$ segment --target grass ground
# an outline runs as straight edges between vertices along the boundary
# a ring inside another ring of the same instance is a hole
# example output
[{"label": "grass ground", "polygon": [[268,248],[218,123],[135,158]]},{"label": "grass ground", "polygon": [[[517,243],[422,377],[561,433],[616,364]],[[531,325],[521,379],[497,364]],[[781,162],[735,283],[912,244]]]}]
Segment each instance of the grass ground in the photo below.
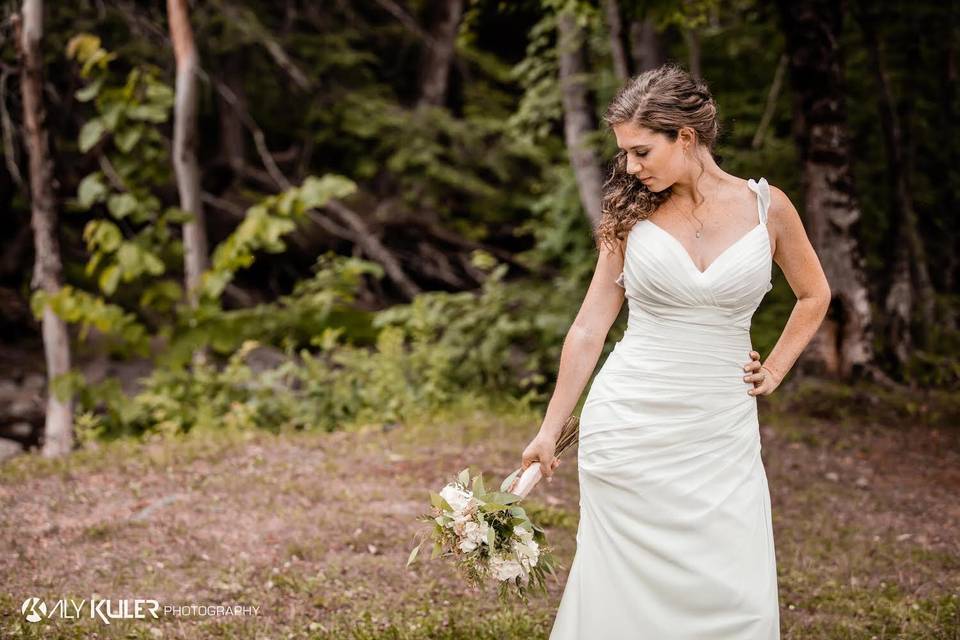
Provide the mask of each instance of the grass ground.
[{"label": "grass ground", "polygon": [[[538,485],[528,501],[530,515],[544,526],[564,569],[547,594],[502,607],[494,592],[466,589],[447,565],[422,553],[423,562],[405,569],[406,558],[424,524],[414,519],[428,507],[428,496],[466,466],[498,481],[519,465],[520,453],[537,428],[536,416],[462,410],[456,417],[438,416],[389,429],[359,426],[333,433],[224,432],[149,443],[113,442],[55,462],[27,455],[0,468],[0,638],[164,638],[457,639],[546,638],[575,549],[578,497],[576,451],[566,454],[553,483]],[[771,491],[781,600],[782,639],[960,639],[960,431],[956,397],[906,398],[812,382],[760,399],[762,450]],[[259,615],[246,617],[165,617],[159,620],[52,620],[29,624],[20,613],[20,604],[31,595],[50,603],[58,598],[155,598],[163,604],[259,605]]]}]

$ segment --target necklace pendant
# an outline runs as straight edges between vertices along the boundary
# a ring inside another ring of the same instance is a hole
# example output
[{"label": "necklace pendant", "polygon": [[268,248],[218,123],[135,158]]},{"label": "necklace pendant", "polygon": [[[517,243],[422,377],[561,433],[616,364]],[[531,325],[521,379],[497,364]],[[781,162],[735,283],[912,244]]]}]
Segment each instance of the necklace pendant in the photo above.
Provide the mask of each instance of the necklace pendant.
[{"label": "necklace pendant", "polygon": [[700,238],[701,234],[700,231],[697,231],[696,233],[696,237],[699,238]]}]

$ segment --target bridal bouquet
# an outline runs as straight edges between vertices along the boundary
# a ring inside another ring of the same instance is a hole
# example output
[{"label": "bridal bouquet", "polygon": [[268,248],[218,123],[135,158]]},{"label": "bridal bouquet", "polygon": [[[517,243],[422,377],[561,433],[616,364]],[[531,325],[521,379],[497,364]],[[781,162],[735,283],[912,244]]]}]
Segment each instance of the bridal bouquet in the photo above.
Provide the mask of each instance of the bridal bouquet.
[{"label": "bridal bouquet", "polygon": [[[432,557],[451,557],[458,570],[468,583],[478,587],[491,578],[497,581],[499,598],[504,599],[511,591],[524,600],[531,586],[546,592],[545,575],[554,572],[556,561],[546,541],[543,529],[532,522],[519,503],[542,477],[539,464],[532,464],[525,469],[519,468],[504,479],[497,491],[487,491],[481,473],[471,477],[468,469],[462,470],[454,481],[447,484],[438,493],[430,492],[431,512],[417,517],[421,521],[433,523],[431,535],[419,543],[409,554],[407,567],[414,562],[422,546],[429,540],[433,541]],[[555,453],[557,457],[578,439],[578,418],[572,415],[562,429]]]}]

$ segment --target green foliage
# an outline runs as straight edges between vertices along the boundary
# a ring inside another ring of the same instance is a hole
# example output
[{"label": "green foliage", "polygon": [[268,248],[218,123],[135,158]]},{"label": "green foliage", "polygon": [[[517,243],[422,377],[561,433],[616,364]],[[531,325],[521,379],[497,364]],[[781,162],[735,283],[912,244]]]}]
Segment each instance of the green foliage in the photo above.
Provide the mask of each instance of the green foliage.
[{"label": "green foliage", "polygon": [[129,351],[146,355],[148,348],[148,333],[146,327],[138,321],[136,317],[119,306],[108,303],[101,298],[67,284],[55,293],[51,294],[43,290],[38,290],[31,299],[32,312],[40,319],[46,306],[68,323],[76,323],[80,325],[80,338],[84,340],[91,327],[120,340],[120,347]]},{"label": "green foliage", "polygon": [[243,221],[233,233],[217,246],[212,256],[212,266],[203,276],[203,295],[210,300],[217,300],[238,269],[249,267],[255,260],[254,252],[260,250],[272,253],[281,253],[286,247],[281,238],[296,229],[296,223],[308,210],[323,206],[331,199],[344,197],[356,191],[356,184],[341,176],[326,176],[319,178],[309,175],[299,187],[293,187],[282,193],[264,198],[261,202],[249,209]]}]

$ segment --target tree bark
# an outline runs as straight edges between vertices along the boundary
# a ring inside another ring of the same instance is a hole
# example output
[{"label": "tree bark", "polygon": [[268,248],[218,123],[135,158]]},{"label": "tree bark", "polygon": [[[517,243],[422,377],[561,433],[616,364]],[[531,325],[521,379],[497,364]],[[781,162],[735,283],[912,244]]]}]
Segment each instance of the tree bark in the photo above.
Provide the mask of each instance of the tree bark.
[{"label": "tree bark", "polygon": [[766,103],[762,117],[751,143],[752,149],[761,149],[766,133],[774,114],[776,105],[782,88],[783,80],[786,70],[788,61],[788,57],[783,53],[779,59],[771,86],[769,90]]},{"label": "tree bark", "polygon": [[623,23],[618,0],[603,0],[603,7],[609,32],[609,40],[614,69],[616,76],[621,83],[626,82],[629,78],[631,73],[625,44],[623,36]]},{"label": "tree bark", "polygon": [[880,376],[875,365],[872,317],[864,268],[856,233],[861,214],[854,193],[844,96],[843,62],[840,47],[843,17],[840,5],[829,0],[814,0],[797,3],[787,0],[776,0],[789,58],[790,79],[795,99],[795,132],[800,152],[807,230],[820,258],[834,297],[827,317],[811,344],[806,366],[846,378],[869,374]]},{"label": "tree bark", "polygon": [[702,58],[701,49],[701,40],[699,28],[686,28],[684,31],[684,37],[688,50],[688,59],[689,71],[692,76],[697,79],[702,79],[702,67],[701,62]]},{"label": "tree bark", "polygon": [[599,225],[601,214],[602,173],[594,153],[586,144],[587,135],[594,129],[584,79],[586,75],[585,64],[582,57],[581,38],[574,13],[568,9],[564,9],[557,15],[559,58],[559,70],[564,116],[565,140],[578,187],[581,202],[593,229]]},{"label": "tree bark", "polygon": [[666,61],[666,54],[660,37],[652,18],[648,17],[641,20],[632,22],[630,26],[630,48],[633,61],[634,74],[638,74],[661,65]]},{"label": "tree bark", "polygon": [[437,12],[430,31],[431,38],[426,41],[420,67],[421,85],[418,106],[443,106],[446,102],[448,81],[454,55],[456,39],[463,10],[463,0],[437,0],[435,8]]},{"label": "tree bark", "polygon": [[[29,157],[30,189],[35,257],[32,287],[53,295],[62,287],[62,267],[59,244],[56,232],[58,226],[54,187],[53,164],[50,156],[45,107],[43,101],[43,61],[41,47],[43,32],[43,0],[24,0],[22,12],[22,27],[17,20],[19,50],[21,61],[21,88],[25,136]],[[73,398],[60,400],[53,390],[53,381],[59,376],[69,372],[71,365],[70,344],[66,324],[48,305],[43,309],[42,328],[48,383],[46,412],[42,453],[46,457],[55,457],[67,454],[73,449]]]},{"label": "tree bark", "polygon": [[885,303],[888,326],[887,336],[893,351],[901,365],[906,363],[912,352],[913,300],[919,301],[919,344],[928,347],[935,320],[935,297],[927,263],[927,256],[918,227],[915,205],[909,183],[911,171],[909,156],[906,150],[909,113],[905,113],[903,121],[898,115],[877,30],[877,20],[869,3],[862,5],[854,3],[856,16],[860,25],[876,84],[881,126],[884,134],[888,175],[894,187],[896,250],[891,277],[891,284]]},{"label": "tree bark", "polygon": [[208,268],[209,262],[204,213],[202,208],[199,169],[196,156],[197,85],[196,76],[198,60],[189,18],[186,0],[167,0],[169,27],[176,60],[176,79],[174,115],[173,161],[180,200],[180,208],[194,216],[192,220],[184,224],[183,231],[185,282],[190,305],[197,306],[201,274]]}]

